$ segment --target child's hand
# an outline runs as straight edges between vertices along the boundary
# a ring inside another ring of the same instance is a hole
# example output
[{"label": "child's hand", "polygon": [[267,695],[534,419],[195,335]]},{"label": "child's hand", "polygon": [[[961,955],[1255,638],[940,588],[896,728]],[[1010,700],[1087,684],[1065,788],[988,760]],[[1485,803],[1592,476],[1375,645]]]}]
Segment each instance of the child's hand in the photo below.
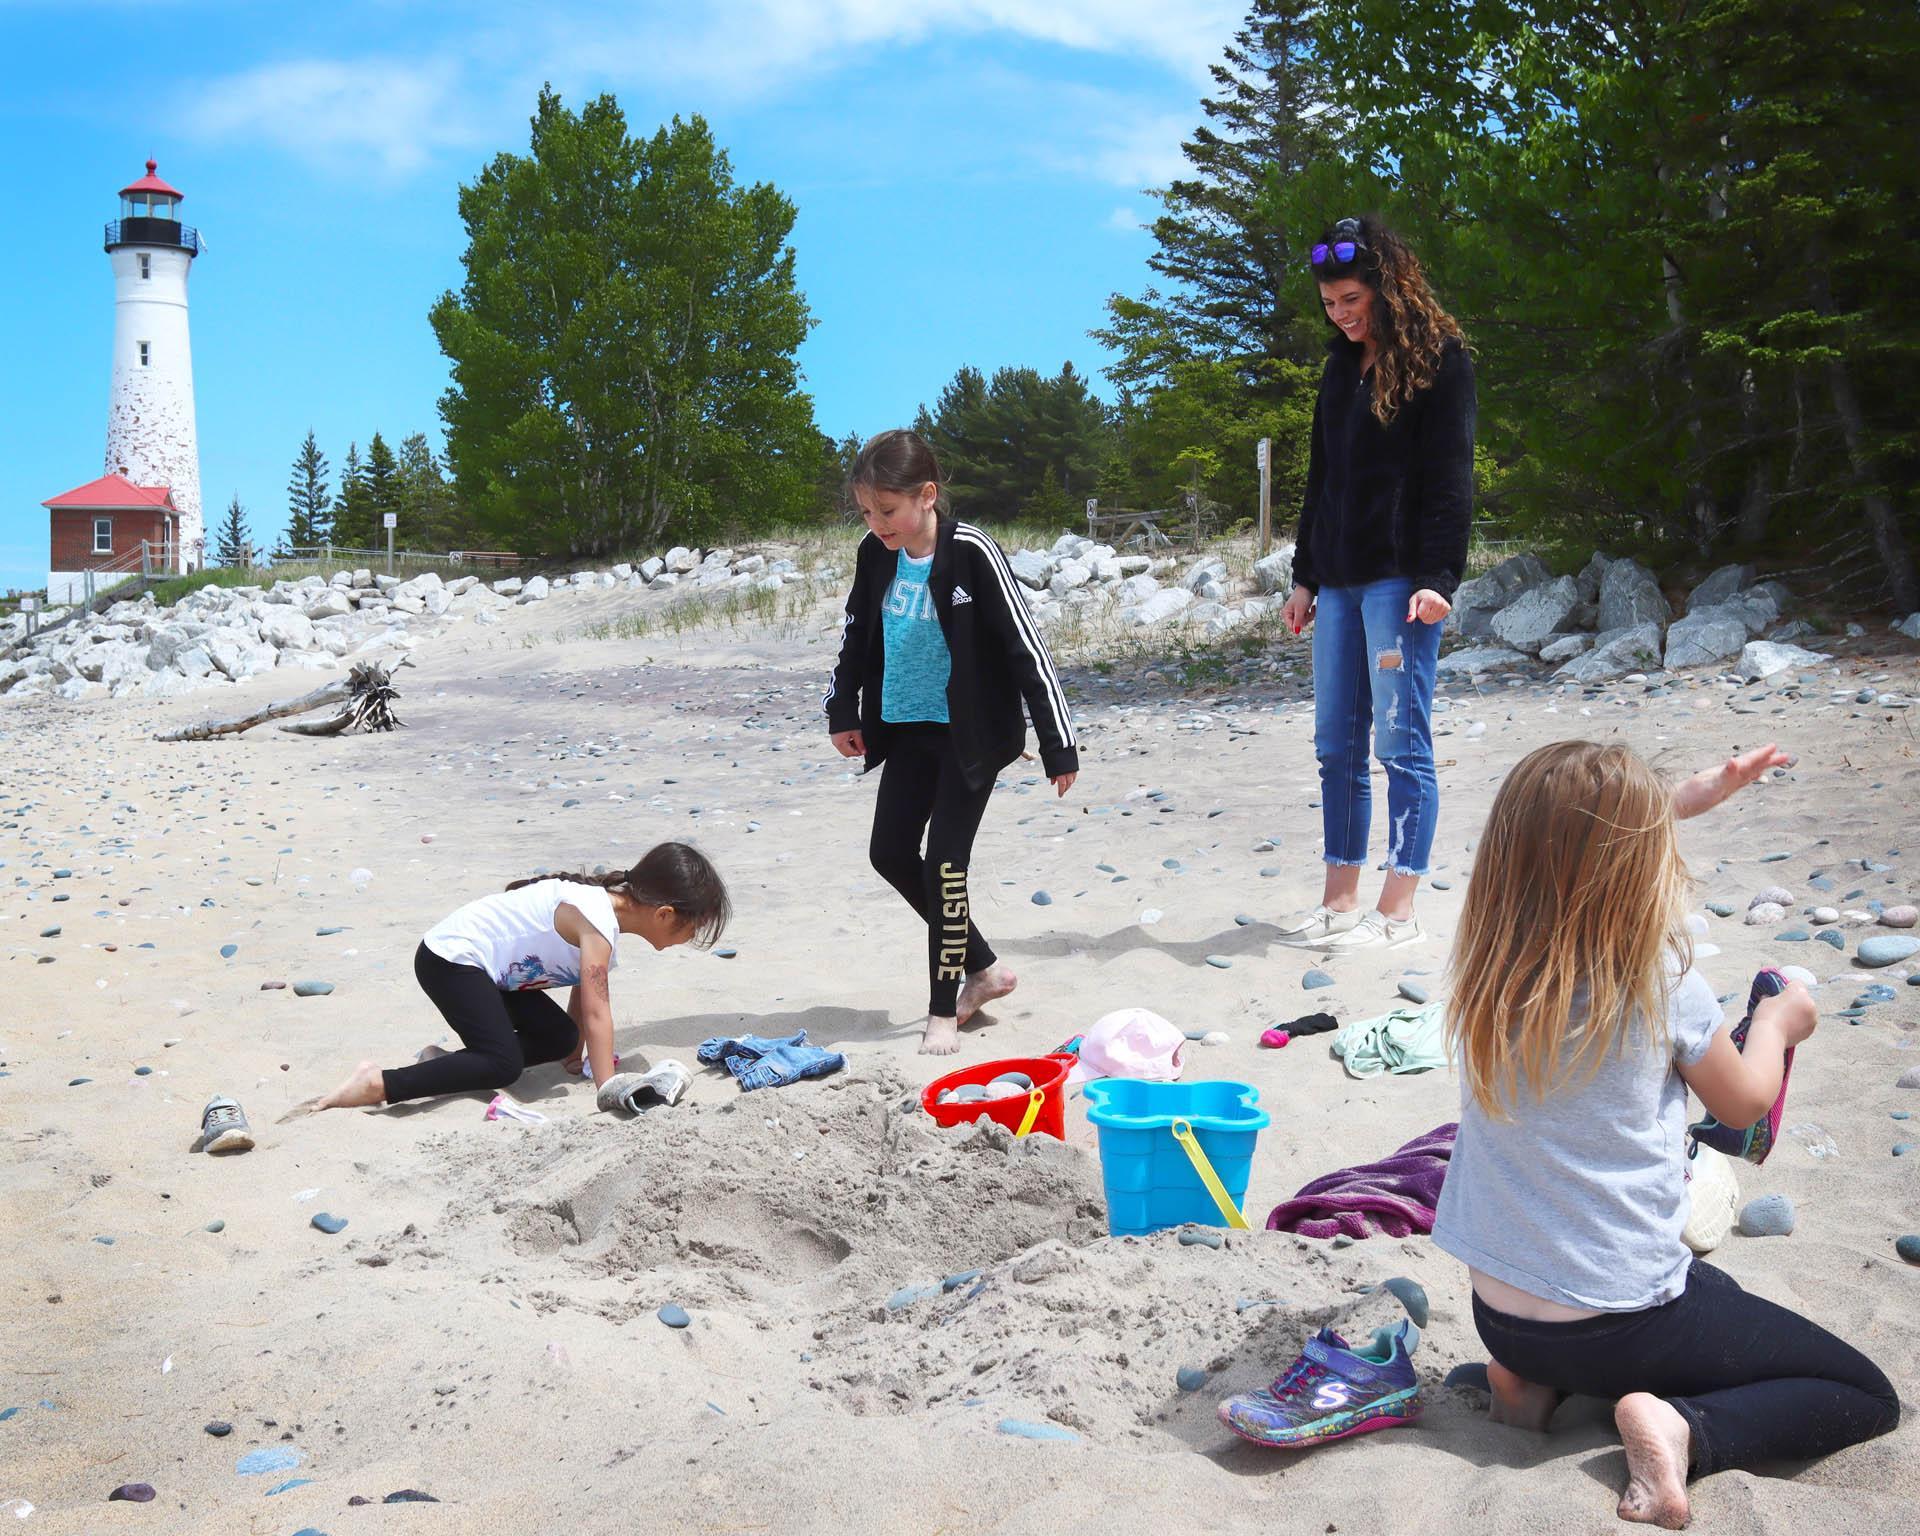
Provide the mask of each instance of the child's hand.
[{"label": "child's hand", "polygon": [[1755,1022],[1767,1021],[1779,1029],[1787,1048],[1792,1048],[1806,1041],[1815,1031],[1818,1021],[1817,1005],[1807,987],[1796,980],[1789,982],[1785,990],[1779,994],[1762,1000],[1755,1009]]},{"label": "child's hand", "polygon": [[586,1042],[584,1030],[579,1030],[576,1046],[572,1054],[563,1061],[563,1068],[568,1075],[575,1075],[580,1072],[585,1058]]},{"label": "child's hand", "polygon": [[1294,635],[1299,635],[1305,627],[1312,622],[1316,605],[1315,595],[1304,588],[1296,586],[1283,606],[1282,619]]},{"label": "child's hand", "polygon": [[831,734],[831,741],[837,751],[844,757],[865,757],[866,749],[862,733],[858,729]]},{"label": "child's hand", "polygon": [[1413,593],[1410,598],[1406,622],[1411,623],[1440,624],[1451,613],[1452,603],[1433,589],[1423,588]]},{"label": "child's hand", "polygon": [[1774,768],[1792,766],[1797,759],[1770,743],[1731,758],[1718,768],[1697,773],[1675,786],[1672,797],[1674,815],[1678,819],[1688,819],[1712,809]]}]

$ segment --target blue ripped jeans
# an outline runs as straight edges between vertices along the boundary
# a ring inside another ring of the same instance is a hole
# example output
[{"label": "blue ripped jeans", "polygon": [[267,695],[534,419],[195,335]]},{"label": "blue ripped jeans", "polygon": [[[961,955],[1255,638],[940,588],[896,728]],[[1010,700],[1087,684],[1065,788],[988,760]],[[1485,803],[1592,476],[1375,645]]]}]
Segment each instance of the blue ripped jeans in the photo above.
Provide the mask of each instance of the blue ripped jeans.
[{"label": "blue ripped jeans", "polygon": [[1387,776],[1389,824],[1387,860],[1394,873],[1426,875],[1436,823],[1438,797],[1430,718],[1441,625],[1406,621],[1408,604],[1415,587],[1409,578],[1394,578],[1352,587],[1324,587],[1318,592],[1313,634],[1316,753],[1320,766],[1326,863],[1362,867],[1367,861],[1371,805],[1368,735]]}]

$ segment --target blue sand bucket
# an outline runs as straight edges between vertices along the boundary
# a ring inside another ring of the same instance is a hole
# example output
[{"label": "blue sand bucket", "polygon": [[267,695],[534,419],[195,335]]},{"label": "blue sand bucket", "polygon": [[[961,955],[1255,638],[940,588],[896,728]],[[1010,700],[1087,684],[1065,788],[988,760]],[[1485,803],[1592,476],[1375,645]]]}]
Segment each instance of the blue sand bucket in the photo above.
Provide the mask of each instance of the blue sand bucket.
[{"label": "blue sand bucket", "polygon": [[1259,1131],[1271,1123],[1269,1115],[1257,1107],[1258,1089],[1236,1081],[1161,1083],[1107,1077],[1089,1082],[1085,1089],[1088,1119],[1097,1129],[1111,1235],[1142,1235],[1180,1224],[1246,1227],[1241,1210]]}]

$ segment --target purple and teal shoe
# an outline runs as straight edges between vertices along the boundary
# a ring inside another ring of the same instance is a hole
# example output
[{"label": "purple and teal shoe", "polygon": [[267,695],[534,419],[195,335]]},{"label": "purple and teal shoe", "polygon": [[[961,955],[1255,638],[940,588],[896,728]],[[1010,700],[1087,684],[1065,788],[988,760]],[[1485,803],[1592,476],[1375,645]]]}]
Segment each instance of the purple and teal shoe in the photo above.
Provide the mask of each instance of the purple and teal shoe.
[{"label": "purple and teal shoe", "polygon": [[[1749,1127],[1726,1127],[1710,1114],[1688,1128],[1693,1139],[1726,1155],[1759,1164],[1764,1162],[1778,1140],[1795,1050],[1789,1047],[1785,1052],[1781,1088],[1768,1113]],[[1779,970],[1767,967],[1755,976],[1744,1016],[1729,1034],[1734,1046],[1743,1052],[1756,1008],[1764,999],[1783,993],[1788,982]]]},{"label": "purple and teal shoe", "polygon": [[1302,1448],[1418,1420],[1421,1412],[1418,1383],[1410,1358],[1421,1337],[1411,1320],[1402,1320],[1396,1327],[1377,1329],[1369,1348],[1355,1351],[1339,1334],[1324,1328],[1307,1342],[1301,1356],[1268,1388],[1230,1398],[1219,1405],[1218,1415],[1223,1424],[1246,1441],[1281,1448]]}]

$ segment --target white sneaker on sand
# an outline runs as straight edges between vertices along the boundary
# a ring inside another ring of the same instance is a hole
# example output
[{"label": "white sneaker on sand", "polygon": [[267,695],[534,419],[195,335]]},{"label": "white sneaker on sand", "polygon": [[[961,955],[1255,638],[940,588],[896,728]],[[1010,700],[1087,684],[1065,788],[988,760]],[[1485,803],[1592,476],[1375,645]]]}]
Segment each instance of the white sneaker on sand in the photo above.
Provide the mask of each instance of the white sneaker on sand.
[{"label": "white sneaker on sand", "polygon": [[1297,947],[1317,947],[1333,936],[1351,930],[1361,921],[1358,910],[1336,912],[1322,904],[1308,911],[1298,912],[1280,921],[1278,928],[1280,942]]},{"label": "white sneaker on sand", "polygon": [[1397,922],[1377,910],[1373,910],[1345,932],[1337,933],[1314,946],[1329,953],[1372,948],[1392,949],[1424,941],[1427,937],[1415,918]]}]

